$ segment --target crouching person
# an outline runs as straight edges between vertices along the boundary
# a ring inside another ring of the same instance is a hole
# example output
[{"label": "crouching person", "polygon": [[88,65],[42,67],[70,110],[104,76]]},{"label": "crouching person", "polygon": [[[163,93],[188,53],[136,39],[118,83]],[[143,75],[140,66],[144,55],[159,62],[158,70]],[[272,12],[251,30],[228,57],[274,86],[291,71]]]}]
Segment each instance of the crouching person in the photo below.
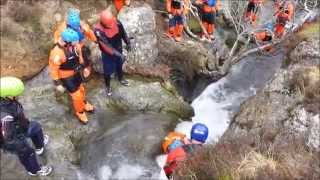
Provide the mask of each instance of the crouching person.
[{"label": "crouching person", "polygon": [[[44,151],[44,146],[48,143],[49,137],[43,134],[43,131],[40,124],[35,121],[30,121],[25,117],[23,108],[21,104],[16,100],[16,97],[22,94],[24,90],[24,86],[23,82],[19,79],[14,77],[2,77],[0,80],[0,119],[0,148],[8,152],[15,153],[18,157],[20,162],[24,167],[29,175],[34,176],[38,175],[41,176],[45,176],[49,175],[53,171],[51,166],[41,166],[37,160],[36,155],[42,155]],[[32,141],[35,148],[35,150],[31,147],[27,140],[29,137]]]},{"label": "crouching person", "polygon": [[187,158],[189,154],[193,153],[205,143],[207,139],[208,135],[208,127],[205,125],[201,123],[197,123],[192,126],[190,137],[192,138],[187,142],[181,143],[183,142],[175,140],[172,144],[171,150],[168,154],[165,166],[164,165],[164,170],[166,174],[166,176],[170,179],[174,171],[177,167],[179,163],[183,161]]}]

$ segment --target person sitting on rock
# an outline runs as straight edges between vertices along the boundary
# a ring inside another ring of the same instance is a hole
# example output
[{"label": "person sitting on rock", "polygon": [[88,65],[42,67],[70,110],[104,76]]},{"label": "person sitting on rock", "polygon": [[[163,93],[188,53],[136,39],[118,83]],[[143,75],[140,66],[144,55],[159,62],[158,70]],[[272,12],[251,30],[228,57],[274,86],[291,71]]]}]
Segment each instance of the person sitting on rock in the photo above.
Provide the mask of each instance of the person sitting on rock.
[{"label": "person sitting on rock", "polygon": [[264,1],[260,0],[249,0],[249,2],[247,6],[247,8],[245,12],[245,20],[249,22],[251,24],[255,26],[257,19],[257,15],[259,8],[259,7],[262,3]]},{"label": "person sitting on rock", "polygon": [[188,13],[187,12],[187,5],[188,1],[184,0],[167,0],[166,3],[166,7],[169,14],[169,28],[165,35],[169,37],[169,38],[173,38],[178,42],[182,41],[183,25],[184,14]]},{"label": "person sitting on rock", "polygon": [[61,34],[61,36],[50,53],[49,60],[49,67],[51,76],[55,84],[58,91],[63,91],[64,88],[66,88],[72,98],[75,114],[81,123],[86,124],[88,121],[88,119],[85,112],[93,112],[94,108],[90,103],[85,100],[85,89],[83,84],[83,80],[82,76],[88,77],[90,73],[88,69],[89,68],[85,68],[84,61],[82,56],[81,47],[79,43],[79,37],[77,32],[70,28],[66,28]]},{"label": "person sitting on rock", "polygon": [[285,31],[285,27],[288,22],[293,18],[294,11],[294,7],[291,1],[286,1],[286,3],[282,4],[278,9],[275,14],[276,20],[275,29],[274,34],[275,32],[275,37],[280,38],[282,37]]},{"label": "person sitting on rock", "polygon": [[121,12],[120,11],[125,5],[128,6],[130,5],[130,0],[113,0],[115,7],[117,11],[117,12]]},{"label": "person sitting on rock", "polygon": [[[48,143],[49,139],[49,135],[43,135],[43,131],[41,126],[38,122],[34,121],[30,121],[25,117],[23,108],[21,104],[16,100],[16,97],[22,94],[24,90],[24,86],[23,82],[19,79],[14,77],[2,77],[0,80],[0,142],[0,148],[8,152],[17,154],[21,164],[23,165],[29,175],[34,176],[38,175],[41,176],[45,176],[49,175],[52,171],[52,166],[41,166],[37,160],[36,155],[42,155],[44,151],[44,146]],[[36,149],[35,150],[32,148],[27,140],[29,137]]]},{"label": "person sitting on rock", "polygon": [[209,130],[207,126],[201,123],[197,123],[192,126],[191,133],[190,135],[191,139],[190,141],[185,143],[185,145],[179,146],[181,145],[177,144],[178,147],[169,152],[166,161],[166,163],[163,169],[166,175],[169,179],[171,178],[172,174],[177,167],[179,163],[185,160],[189,154],[193,153],[205,143],[207,139]]},{"label": "person sitting on rock", "polygon": [[85,64],[84,64],[91,72],[91,70],[90,49],[86,46],[85,45],[85,38],[93,42],[96,42],[96,38],[93,31],[91,29],[89,25],[83,21],[80,20],[80,11],[77,9],[70,8],[68,11],[66,21],[64,21],[60,24],[57,27],[57,28],[54,33],[54,43],[58,43],[59,40],[61,36],[61,34],[66,28],[70,28],[77,32],[79,37],[79,42]]},{"label": "person sitting on rock", "polygon": [[202,23],[207,32],[207,37],[205,36],[206,34],[202,33],[201,38],[201,40],[205,40],[207,38],[209,41],[214,40],[215,22],[215,18],[216,14],[220,8],[220,0],[197,0],[196,3],[200,8]]},{"label": "person sitting on rock", "polygon": [[117,76],[120,83],[125,86],[129,85],[128,81],[124,79],[123,74],[122,66],[125,61],[125,57],[123,54],[122,43],[122,39],[126,43],[128,52],[131,51],[131,46],[130,41],[124,28],[121,22],[114,17],[112,13],[107,10],[103,10],[100,15],[100,21],[96,25],[94,30],[101,52],[102,60],[103,64],[104,76],[106,88],[106,92],[108,96],[112,96],[111,85],[110,87],[111,76],[115,70],[117,72]]},{"label": "person sitting on rock", "polygon": [[178,132],[170,132],[164,139],[162,143],[162,146],[164,153],[168,153],[180,146],[184,145],[184,144],[186,141],[187,140],[186,135]]}]

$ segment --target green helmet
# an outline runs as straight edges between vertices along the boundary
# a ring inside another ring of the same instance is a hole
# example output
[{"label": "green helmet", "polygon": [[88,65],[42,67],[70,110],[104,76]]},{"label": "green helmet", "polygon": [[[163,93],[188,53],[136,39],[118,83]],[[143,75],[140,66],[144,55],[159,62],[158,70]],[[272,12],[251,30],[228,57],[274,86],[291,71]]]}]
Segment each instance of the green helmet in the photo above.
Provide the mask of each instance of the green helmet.
[{"label": "green helmet", "polygon": [[0,82],[0,97],[4,98],[7,97],[14,97],[18,96],[22,94],[24,90],[24,86],[23,82],[19,79],[15,77],[1,77]]}]

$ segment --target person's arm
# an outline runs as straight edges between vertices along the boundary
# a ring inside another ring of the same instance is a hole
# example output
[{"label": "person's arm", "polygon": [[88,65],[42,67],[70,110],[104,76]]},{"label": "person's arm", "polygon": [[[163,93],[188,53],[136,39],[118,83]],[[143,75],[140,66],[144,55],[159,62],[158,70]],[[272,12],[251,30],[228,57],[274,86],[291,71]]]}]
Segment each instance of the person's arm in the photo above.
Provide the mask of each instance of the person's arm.
[{"label": "person's arm", "polygon": [[61,54],[59,54],[57,50],[53,50],[50,52],[49,59],[49,64],[50,74],[51,78],[55,81],[58,81],[60,79],[59,74],[59,69],[62,62],[61,61]]},{"label": "person's arm", "polygon": [[97,38],[97,41],[101,50],[102,51],[110,55],[114,55],[120,57],[122,59],[124,59],[124,56],[118,51],[114,48],[112,46],[108,41],[108,40],[105,36],[103,32],[100,31],[102,30],[96,29],[95,28],[94,32]]},{"label": "person's arm", "polygon": [[14,121],[14,117],[8,113],[4,112],[1,112],[0,119],[1,117],[0,121],[1,125],[0,124],[1,130],[0,134],[1,133],[0,137],[1,137],[3,142],[12,138],[13,136],[13,128],[15,128]]},{"label": "person's arm", "polygon": [[81,27],[84,33],[84,34],[88,40],[89,39],[91,41],[96,42],[97,40],[95,35],[93,31],[87,23],[81,21]]},{"label": "person's arm", "polygon": [[128,36],[121,22],[120,21],[116,22],[118,23],[118,25],[123,41],[125,42],[128,47],[130,47],[131,46],[129,37]]},{"label": "person's arm", "polygon": [[101,50],[102,51],[105,53],[110,54],[108,55],[113,55],[114,52],[112,46],[108,41],[106,37],[104,35],[102,31],[98,29],[96,29],[95,28],[94,33],[97,39],[97,43],[98,43]]},{"label": "person's arm", "polygon": [[170,14],[172,10],[171,7],[171,0],[166,0],[166,8],[169,14]]}]

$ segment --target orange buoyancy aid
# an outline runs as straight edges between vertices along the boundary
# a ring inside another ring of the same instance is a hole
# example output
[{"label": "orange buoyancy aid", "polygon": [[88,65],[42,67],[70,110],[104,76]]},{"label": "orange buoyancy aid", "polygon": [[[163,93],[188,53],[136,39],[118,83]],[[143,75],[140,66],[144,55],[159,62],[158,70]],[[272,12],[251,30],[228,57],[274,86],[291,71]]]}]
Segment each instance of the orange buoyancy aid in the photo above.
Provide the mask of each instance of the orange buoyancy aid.
[{"label": "orange buoyancy aid", "polygon": [[162,147],[164,152],[167,153],[168,153],[168,149],[169,145],[173,143],[174,140],[181,140],[183,143],[183,141],[186,136],[187,135],[177,132],[170,132],[164,139],[162,143]]}]

